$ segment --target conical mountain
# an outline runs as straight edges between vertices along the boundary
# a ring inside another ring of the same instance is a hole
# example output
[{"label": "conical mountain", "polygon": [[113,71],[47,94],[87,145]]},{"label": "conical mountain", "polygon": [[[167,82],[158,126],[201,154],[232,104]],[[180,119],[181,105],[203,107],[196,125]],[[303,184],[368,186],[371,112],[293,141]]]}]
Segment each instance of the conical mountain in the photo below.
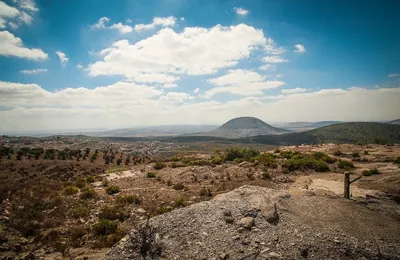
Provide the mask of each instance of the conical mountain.
[{"label": "conical mountain", "polygon": [[262,135],[274,135],[287,133],[290,131],[274,127],[257,118],[253,117],[239,117],[230,120],[218,128],[212,131],[207,133],[207,135],[212,136],[230,138],[235,138],[248,137]]}]

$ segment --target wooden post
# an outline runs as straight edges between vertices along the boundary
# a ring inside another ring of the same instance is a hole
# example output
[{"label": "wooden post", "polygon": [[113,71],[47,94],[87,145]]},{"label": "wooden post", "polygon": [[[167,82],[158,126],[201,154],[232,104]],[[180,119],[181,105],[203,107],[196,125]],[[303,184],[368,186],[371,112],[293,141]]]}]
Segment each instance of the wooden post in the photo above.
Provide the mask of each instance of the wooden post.
[{"label": "wooden post", "polygon": [[344,176],[344,197],[348,199],[350,199],[350,173],[345,173]]},{"label": "wooden post", "polygon": [[363,176],[360,176],[355,179],[351,181],[350,180],[350,174],[349,172],[344,174],[344,197],[348,199],[350,199],[350,185],[354,182],[360,179]]}]

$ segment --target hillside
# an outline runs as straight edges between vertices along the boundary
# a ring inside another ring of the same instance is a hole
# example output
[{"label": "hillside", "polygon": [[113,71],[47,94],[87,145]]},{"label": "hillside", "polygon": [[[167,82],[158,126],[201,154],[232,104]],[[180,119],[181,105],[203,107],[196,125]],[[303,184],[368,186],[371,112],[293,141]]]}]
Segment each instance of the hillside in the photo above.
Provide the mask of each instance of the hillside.
[{"label": "hillside", "polygon": [[311,130],[317,128],[326,126],[339,123],[343,123],[345,122],[337,121],[320,121],[318,122],[292,122],[280,123],[272,124],[273,126],[285,129],[292,131],[299,131],[297,132]]},{"label": "hillside", "polygon": [[258,143],[280,145],[320,144],[321,142],[326,143],[358,143],[362,144],[375,143],[380,143],[384,144],[389,143],[400,143],[400,125],[382,123],[364,122],[353,122],[351,123],[347,123],[335,124],[319,128],[304,132],[286,134],[277,136],[258,136],[251,139],[252,143]]},{"label": "hillside", "polygon": [[400,119],[396,119],[398,120],[389,121],[388,123],[392,124],[396,124],[400,125]]},{"label": "hillside", "polygon": [[248,137],[262,135],[275,135],[287,133],[290,131],[283,129],[274,127],[257,118],[253,117],[239,117],[230,120],[218,128],[210,132],[204,134],[202,135],[208,136],[228,138],[235,138]]}]

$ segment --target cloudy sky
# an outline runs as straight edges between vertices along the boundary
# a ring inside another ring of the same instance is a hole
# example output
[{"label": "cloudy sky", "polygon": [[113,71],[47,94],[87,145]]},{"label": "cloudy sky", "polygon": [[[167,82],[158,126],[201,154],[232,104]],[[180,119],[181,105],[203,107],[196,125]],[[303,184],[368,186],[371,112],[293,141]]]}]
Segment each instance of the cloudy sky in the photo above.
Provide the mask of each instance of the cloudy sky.
[{"label": "cloudy sky", "polygon": [[236,116],[255,116],[267,122],[339,120],[350,121],[391,120],[400,118],[400,36],[398,32],[400,2],[391,0],[340,1],[300,0],[158,0],[118,0],[114,1],[88,0],[0,0],[0,132],[102,128],[109,129],[125,127],[171,124],[221,124]]}]

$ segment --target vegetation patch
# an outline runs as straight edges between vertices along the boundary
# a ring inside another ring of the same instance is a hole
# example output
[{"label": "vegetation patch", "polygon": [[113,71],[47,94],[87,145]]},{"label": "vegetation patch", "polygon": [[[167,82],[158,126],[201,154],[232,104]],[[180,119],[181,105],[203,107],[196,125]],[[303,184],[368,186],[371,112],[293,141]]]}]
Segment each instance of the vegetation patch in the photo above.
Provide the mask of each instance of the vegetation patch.
[{"label": "vegetation patch", "polygon": [[106,188],[106,193],[112,195],[120,192],[120,187],[115,185],[113,185]]},{"label": "vegetation patch", "polygon": [[376,167],[375,169],[367,170],[366,170],[361,173],[365,176],[370,176],[380,174],[380,173]]},{"label": "vegetation patch", "polygon": [[105,236],[116,233],[118,228],[117,222],[105,219],[101,219],[100,221],[92,226],[94,234],[98,236]]},{"label": "vegetation patch", "polygon": [[165,163],[161,162],[162,161],[157,161],[153,167],[155,170],[159,170],[165,167],[166,166]]},{"label": "vegetation patch", "polygon": [[114,166],[116,167],[112,167],[106,170],[105,173],[108,174],[118,172],[125,171],[129,169],[125,166]]},{"label": "vegetation patch", "polygon": [[156,178],[156,174],[153,172],[148,172],[147,174],[147,178]]},{"label": "vegetation patch", "polygon": [[338,162],[338,168],[343,169],[351,169],[355,168],[354,164],[352,162],[345,160],[343,160],[339,159]]},{"label": "vegetation patch", "polygon": [[79,192],[79,188],[75,186],[68,186],[63,189],[63,194],[68,195],[68,196],[71,195],[77,194]]},{"label": "vegetation patch", "polygon": [[140,205],[142,201],[142,200],[139,196],[135,195],[121,195],[117,197],[116,200],[117,203],[122,205],[129,204],[135,204]]},{"label": "vegetation patch", "polygon": [[67,213],[72,217],[77,219],[78,218],[80,218],[87,217],[89,214],[89,209],[84,205],[78,205],[74,207]]},{"label": "vegetation patch", "polygon": [[99,214],[99,219],[116,220],[124,221],[125,219],[125,214],[121,208],[117,206],[109,207],[111,206],[106,206],[102,208]]},{"label": "vegetation patch", "polygon": [[83,190],[80,196],[81,199],[87,200],[96,198],[97,194],[94,189],[87,189]]}]

